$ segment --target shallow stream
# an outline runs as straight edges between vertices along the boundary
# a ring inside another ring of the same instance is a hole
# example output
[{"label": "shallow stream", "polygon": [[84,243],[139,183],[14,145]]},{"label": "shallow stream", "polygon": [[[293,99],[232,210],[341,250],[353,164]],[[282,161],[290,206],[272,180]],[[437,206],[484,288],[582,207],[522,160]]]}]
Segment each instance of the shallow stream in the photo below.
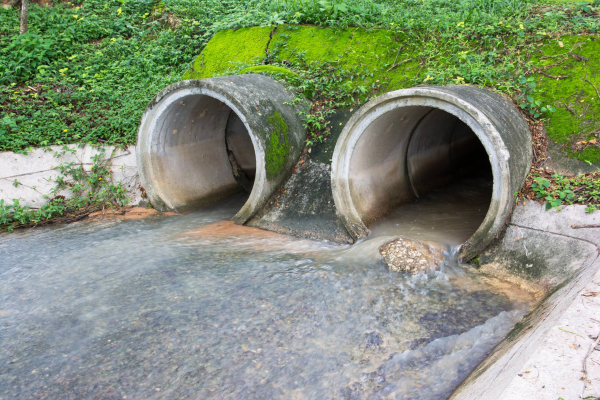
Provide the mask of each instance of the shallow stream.
[{"label": "shallow stream", "polygon": [[245,201],[241,197],[218,207],[182,216],[149,218],[144,220],[87,222],[0,235],[0,398],[123,399],[153,398],[318,399],[353,398],[441,399],[449,396],[453,390],[510,330],[528,308],[532,297],[511,285],[478,275],[471,267],[448,261],[442,271],[414,276],[388,271],[376,253],[377,242],[392,233],[388,228],[403,221],[393,215],[373,230],[377,239],[346,247],[298,239],[234,225],[227,221]]}]

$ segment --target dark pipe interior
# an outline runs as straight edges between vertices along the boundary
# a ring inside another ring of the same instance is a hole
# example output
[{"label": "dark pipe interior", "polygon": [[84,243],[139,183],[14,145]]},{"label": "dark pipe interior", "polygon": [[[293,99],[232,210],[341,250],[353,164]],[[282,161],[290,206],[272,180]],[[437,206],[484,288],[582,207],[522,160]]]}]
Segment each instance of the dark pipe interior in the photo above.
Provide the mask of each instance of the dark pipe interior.
[{"label": "dark pipe interior", "polygon": [[226,146],[234,177],[242,189],[249,193],[252,189],[254,182],[256,171],[256,158],[252,141],[249,134],[242,121],[237,114],[232,111],[229,116],[227,123],[225,134],[225,138]]},{"label": "dark pipe interior", "polygon": [[407,152],[407,172],[415,197],[422,197],[432,190],[450,183],[457,179],[471,175],[489,174],[491,179],[491,169],[489,165],[488,156],[481,142],[474,133],[465,123],[455,116],[439,109],[432,109],[421,121],[417,126],[410,139]]}]

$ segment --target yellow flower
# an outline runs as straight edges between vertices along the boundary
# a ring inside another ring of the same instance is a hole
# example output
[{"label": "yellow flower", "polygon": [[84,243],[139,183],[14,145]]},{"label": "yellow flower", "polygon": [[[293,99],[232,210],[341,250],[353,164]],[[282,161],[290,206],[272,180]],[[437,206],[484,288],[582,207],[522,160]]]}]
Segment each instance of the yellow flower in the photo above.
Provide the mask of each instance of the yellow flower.
[{"label": "yellow flower", "polygon": [[102,180],[101,176],[99,179],[98,177],[98,180]]},{"label": "yellow flower", "polygon": [[64,132],[67,132],[68,130],[69,129],[64,129]]},{"label": "yellow flower", "polygon": [[93,164],[90,168],[91,169],[93,169],[94,168]]}]

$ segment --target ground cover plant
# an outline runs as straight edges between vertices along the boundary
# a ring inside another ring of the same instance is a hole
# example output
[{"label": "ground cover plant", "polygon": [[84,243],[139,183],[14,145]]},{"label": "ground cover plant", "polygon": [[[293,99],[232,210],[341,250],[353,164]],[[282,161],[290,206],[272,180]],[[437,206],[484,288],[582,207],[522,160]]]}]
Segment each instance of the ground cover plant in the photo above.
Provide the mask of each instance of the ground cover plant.
[{"label": "ground cover plant", "polygon": [[[411,52],[418,54],[419,71],[408,84],[423,83],[437,84],[460,83],[491,85],[505,92],[522,89],[519,82],[531,69],[527,62],[527,54],[541,40],[555,38],[561,34],[596,34],[599,30],[597,3],[546,3],[530,0],[433,0],[381,1],[361,0],[353,2],[301,0],[254,1],[226,0],[191,1],[117,0],[111,1],[85,0],[79,3],[62,2],[44,7],[31,5],[29,31],[26,35],[18,35],[18,8],[0,9],[0,150],[23,150],[28,147],[78,142],[120,144],[134,144],[137,126],[142,111],[152,96],[169,83],[177,81],[213,36],[222,30],[256,26],[271,27],[284,23],[307,24],[336,27],[386,28],[394,37],[413,44]],[[541,114],[543,106],[536,106],[538,99],[530,93],[532,112]],[[597,162],[598,152],[588,150],[590,161]]]},{"label": "ground cover plant", "polygon": [[309,147],[326,139],[330,127],[328,118],[336,109],[357,107],[383,91],[424,84],[473,84],[496,90],[512,98],[529,118],[543,122],[552,141],[557,142],[568,155],[592,163],[600,162],[600,38],[599,1],[561,2],[546,0],[359,0],[352,2],[320,0],[170,0],[84,0],[80,2],[49,1],[42,7],[32,4],[28,34],[19,35],[19,13],[17,8],[0,9],[0,151],[27,151],[29,147],[71,143],[81,143],[126,145],[135,143],[138,123],[146,104],[161,89],[183,77],[201,78],[245,72],[271,73],[314,102],[310,112],[303,116],[309,131]]},{"label": "ground cover plant", "polygon": [[[45,196],[48,200],[42,207],[35,209],[21,205],[19,199],[15,199],[10,202],[0,198],[0,231],[6,230],[10,232],[15,228],[39,226],[59,220],[67,222],[80,219],[96,211],[110,209],[127,205],[128,201],[127,192],[121,182],[113,182],[110,166],[110,154],[106,154],[106,150],[102,147],[97,154],[92,157],[92,164],[89,168],[81,163],[71,162],[61,163],[57,168],[60,173],[56,180],[56,185],[52,191]],[[66,146],[61,151],[55,152],[55,156],[59,157],[66,152],[76,153],[74,149]],[[16,187],[22,185],[16,178],[12,184]],[[70,196],[66,197],[62,193],[66,190],[70,191]]]}]

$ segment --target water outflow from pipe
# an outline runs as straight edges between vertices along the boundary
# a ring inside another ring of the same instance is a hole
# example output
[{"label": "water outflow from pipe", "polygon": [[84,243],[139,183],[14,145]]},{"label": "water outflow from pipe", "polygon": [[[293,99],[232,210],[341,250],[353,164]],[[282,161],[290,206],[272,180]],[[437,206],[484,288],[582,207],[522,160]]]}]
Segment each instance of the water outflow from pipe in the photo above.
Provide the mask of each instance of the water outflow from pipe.
[{"label": "water outflow from pipe", "polygon": [[132,221],[85,222],[0,235],[0,387],[7,398],[237,398],[399,398],[444,399],[504,337],[531,303],[528,294],[499,280],[482,277],[458,264],[448,264],[444,271],[414,276],[389,272],[376,255],[361,250],[362,244],[344,247],[289,237],[233,224],[229,219],[247,199],[242,196],[222,205],[183,216]]}]

